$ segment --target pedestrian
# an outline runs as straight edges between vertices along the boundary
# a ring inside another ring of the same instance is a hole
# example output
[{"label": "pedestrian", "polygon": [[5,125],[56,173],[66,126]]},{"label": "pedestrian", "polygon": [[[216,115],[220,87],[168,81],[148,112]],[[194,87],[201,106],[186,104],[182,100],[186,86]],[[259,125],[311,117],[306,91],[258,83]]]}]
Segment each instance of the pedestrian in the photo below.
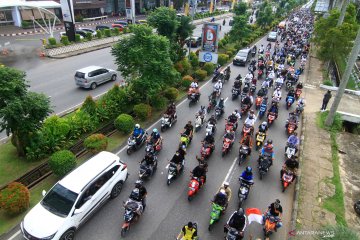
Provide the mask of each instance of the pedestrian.
[{"label": "pedestrian", "polygon": [[325,94],[324,96],[322,105],[321,110],[323,112],[326,110],[327,106],[328,103],[331,98],[332,97],[331,92],[329,89]]},{"label": "pedestrian", "polygon": [[221,26],[220,24],[219,29],[221,32]]}]

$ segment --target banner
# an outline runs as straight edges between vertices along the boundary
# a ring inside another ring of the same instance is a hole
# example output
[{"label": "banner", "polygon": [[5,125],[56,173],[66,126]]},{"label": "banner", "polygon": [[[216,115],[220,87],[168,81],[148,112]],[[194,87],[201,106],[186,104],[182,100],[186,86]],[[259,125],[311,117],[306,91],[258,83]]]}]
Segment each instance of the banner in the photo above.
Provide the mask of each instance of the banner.
[{"label": "banner", "polygon": [[212,13],[213,12],[214,2],[213,1],[215,0],[211,0],[210,5],[210,7],[209,12]]},{"label": "banner", "polygon": [[73,1],[71,0],[60,0],[62,15],[64,23],[66,34],[70,42],[71,41],[75,41],[75,22],[73,6]]},{"label": "banner", "polygon": [[202,51],[209,52],[217,53],[218,49],[218,42],[219,28],[219,24],[215,23],[204,23],[203,27],[202,40]]},{"label": "banner", "polygon": [[189,16],[189,3],[185,3],[185,13],[184,11],[185,16]]}]

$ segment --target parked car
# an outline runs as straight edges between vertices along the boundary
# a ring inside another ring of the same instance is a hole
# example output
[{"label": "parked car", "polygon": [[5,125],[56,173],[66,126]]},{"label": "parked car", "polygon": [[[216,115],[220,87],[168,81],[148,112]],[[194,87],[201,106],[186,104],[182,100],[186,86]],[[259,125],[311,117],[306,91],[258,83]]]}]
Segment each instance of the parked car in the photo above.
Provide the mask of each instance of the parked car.
[{"label": "parked car", "polygon": [[233,65],[241,65],[245,66],[248,61],[250,60],[251,56],[251,48],[246,48],[241,50],[236,54],[236,55],[233,60]]},{"label": "parked car", "polygon": [[97,25],[95,29],[96,32],[98,30],[111,29],[111,27],[104,25]]},{"label": "parked car", "polygon": [[[80,33],[76,31],[75,33],[80,35],[80,39],[84,39],[84,36],[82,34],[84,33],[80,34]],[[59,33],[61,38],[61,36],[67,36],[66,33],[67,32],[61,32]]]},{"label": "parked car", "polygon": [[271,32],[268,34],[267,41],[271,41],[276,42],[277,38],[277,32]]},{"label": "parked car", "polygon": [[93,35],[91,36],[96,36],[96,31],[92,29],[88,28],[80,28],[78,29],[87,33],[88,32],[89,32]]},{"label": "parked car", "polygon": [[98,85],[108,81],[115,81],[117,77],[117,73],[115,70],[107,69],[102,67],[96,66],[89,66],[76,71],[75,76],[75,81],[76,85],[80,87],[87,88],[95,89]]},{"label": "parked car", "polygon": [[109,152],[103,151],[90,159],[71,172],[58,182],[47,192],[43,189],[43,194],[44,198],[27,213],[20,225],[21,230],[24,238],[28,240],[39,239],[48,239],[57,240],[74,239],[76,231],[82,223],[85,223],[88,218],[105,203],[108,198],[113,199],[119,196],[123,185],[127,178],[128,173],[126,164],[120,160],[118,156]]},{"label": "parked car", "polygon": [[115,28],[115,27],[123,29],[123,28],[128,27],[128,23],[125,21],[116,21],[112,23],[112,27]]},{"label": "parked car", "polygon": [[190,42],[191,43],[191,47],[195,47],[196,48],[200,46],[202,42],[202,37],[200,36],[194,36],[190,38],[187,38],[185,41],[188,47],[189,47]]}]

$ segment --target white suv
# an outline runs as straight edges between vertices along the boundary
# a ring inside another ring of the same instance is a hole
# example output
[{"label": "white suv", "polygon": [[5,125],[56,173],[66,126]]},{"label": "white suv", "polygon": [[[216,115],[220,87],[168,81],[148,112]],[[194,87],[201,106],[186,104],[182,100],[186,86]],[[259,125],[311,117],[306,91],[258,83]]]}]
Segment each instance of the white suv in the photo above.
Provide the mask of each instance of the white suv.
[{"label": "white suv", "polygon": [[51,239],[71,240],[74,239],[76,229],[83,223],[109,198],[114,199],[120,194],[123,185],[128,176],[126,164],[122,162],[118,156],[112,153],[103,151],[90,159],[86,162],[74,170],[53,186],[48,193],[43,191],[44,198],[26,215],[20,226],[24,237],[29,240],[38,239],[44,240]]}]

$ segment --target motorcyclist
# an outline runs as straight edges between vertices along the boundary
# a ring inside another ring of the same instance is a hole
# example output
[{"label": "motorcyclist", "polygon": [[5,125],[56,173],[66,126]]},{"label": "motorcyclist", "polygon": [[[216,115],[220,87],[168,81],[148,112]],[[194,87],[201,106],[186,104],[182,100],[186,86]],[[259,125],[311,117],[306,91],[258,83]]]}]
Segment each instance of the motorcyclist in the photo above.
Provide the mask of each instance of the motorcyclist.
[{"label": "motorcyclist", "polygon": [[135,187],[132,191],[129,197],[131,199],[135,201],[142,202],[143,208],[144,211],[146,207],[146,201],[147,191],[145,187],[143,185],[143,181],[141,180],[137,180],[135,183]]},{"label": "motorcyclist", "polygon": [[240,90],[242,85],[242,82],[239,80],[235,80],[234,83],[233,88]]},{"label": "motorcyclist", "polygon": [[244,214],[244,210],[241,208],[240,208],[232,214],[224,227],[224,232],[227,233],[229,229],[229,227],[232,228],[236,229],[239,233],[240,231],[240,235],[243,236],[243,233],[246,227],[246,217]]},{"label": "motorcyclist", "polygon": [[250,82],[253,78],[253,74],[250,72],[248,72],[245,77],[245,81]]},{"label": "motorcyclist", "polygon": [[238,124],[237,123],[238,117],[236,112],[234,110],[232,113],[228,118],[228,122],[232,123],[234,127],[234,129],[237,129]]},{"label": "motorcyclist", "polygon": [[231,143],[232,145],[235,138],[235,132],[233,130],[229,130],[231,131],[228,131],[225,133],[223,138],[226,139],[232,140],[231,141]]},{"label": "motorcyclist", "polygon": [[193,135],[193,132],[194,126],[193,126],[191,121],[187,121],[189,122],[184,126],[184,132],[183,130],[182,134],[186,134],[189,138],[191,142],[191,140]]},{"label": "motorcyclist", "polygon": [[225,209],[226,208],[229,201],[229,199],[227,194],[225,190],[223,189],[219,189],[219,190],[214,197],[213,201],[211,201],[217,204]]},{"label": "motorcyclist", "polygon": [[[296,151],[298,150],[299,138],[298,139],[297,134],[296,132],[292,132],[294,133],[288,137],[287,142],[287,146],[285,147],[291,146],[295,147]],[[285,149],[286,151],[286,148]]]},{"label": "motorcyclist", "polygon": [[201,106],[200,110],[198,112],[199,117],[200,115],[201,120],[201,124],[205,123],[204,122],[205,114],[206,113],[205,110],[205,106]]},{"label": "motorcyclist", "polygon": [[151,172],[153,172],[153,168],[155,165],[156,159],[155,155],[147,153],[141,161],[140,164],[144,163],[145,161],[145,164],[149,167]]},{"label": "motorcyclist", "polygon": [[269,110],[268,111],[268,116],[270,112],[271,114],[271,112],[275,114],[275,119],[277,118],[278,114],[278,106],[276,102],[273,102]]},{"label": "motorcyclist", "polygon": [[136,144],[140,144],[142,138],[145,132],[140,126],[140,124],[135,124],[134,131],[133,129],[132,135],[135,139],[136,140]]},{"label": "motorcyclist", "polygon": [[221,114],[225,113],[224,112],[224,106],[225,108],[224,104],[225,104],[224,98],[221,98],[217,104],[217,107],[221,110]]},{"label": "motorcyclist", "polygon": [[[267,211],[263,216],[263,224],[265,224],[266,217],[267,218],[271,216],[274,216],[277,220],[276,224],[276,228],[279,228],[282,226],[281,219],[283,211],[282,207],[280,204],[280,200],[276,199],[275,202],[270,204]],[[275,229],[275,230],[276,231],[278,229]]]},{"label": "motorcyclist", "polygon": [[245,96],[242,100],[242,104],[250,106],[248,107],[250,108],[252,104],[252,102],[250,96],[246,95],[248,96]]},{"label": "motorcyclist", "polygon": [[168,107],[166,112],[164,113],[167,114],[169,116],[170,126],[171,128],[171,125],[175,116],[176,112],[176,107],[175,103],[171,103]]},{"label": "motorcyclist", "polygon": [[274,99],[278,101],[282,98],[281,97],[282,93],[280,88],[277,88],[273,93],[273,99]]},{"label": "motorcyclist", "polygon": [[156,146],[158,146],[161,142],[161,138],[160,133],[159,133],[157,128],[154,128],[150,136],[148,137],[147,141],[153,144],[154,148],[154,150],[156,150]]},{"label": "motorcyclist", "polygon": [[288,128],[288,124],[291,122],[295,124],[295,126],[294,130],[296,130],[298,126],[298,114],[296,112],[295,110],[295,112],[291,112],[289,113],[289,117],[286,121],[285,129],[286,128]]},{"label": "motorcyclist", "polygon": [[196,80],[194,80],[190,85],[191,88],[198,88],[198,84]]},{"label": "motorcyclist", "polygon": [[293,174],[293,176],[292,183],[295,180],[296,176],[296,172],[299,167],[299,161],[298,163],[297,158],[294,154],[292,157],[286,160],[280,172],[280,179],[282,179],[282,177],[286,170],[290,170]]},{"label": "motorcyclist", "polygon": [[213,136],[214,135],[206,135],[206,137],[204,139],[204,143],[206,143],[212,145],[214,144],[215,140]]},{"label": "motorcyclist", "polygon": [[276,79],[275,84],[276,82],[276,86],[282,86],[284,82],[284,78],[281,76],[280,76]]},{"label": "motorcyclist", "polygon": [[258,132],[256,133],[260,132],[262,132],[266,133],[268,129],[268,125],[266,121],[265,121],[259,125]]},{"label": "motorcyclist", "polygon": [[253,110],[250,110],[250,112],[244,123],[244,125],[248,125],[251,126],[251,130],[250,134],[253,134],[254,128],[255,119],[255,115]]},{"label": "motorcyclist", "polygon": [[303,84],[300,80],[300,82],[298,82],[297,86],[296,84],[296,89],[302,89],[303,88]]},{"label": "motorcyclist", "polygon": [[242,77],[240,73],[235,79],[235,80],[239,80],[241,82],[242,81]]},{"label": "motorcyclist", "polygon": [[261,87],[258,92],[257,95],[261,97],[265,96],[267,92],[266,93],[266,88],[265,87]]},{"label": "motorcyclist", "polygon": [[269,154],[271,157],[271,166],[274,159],[274,151],[272,141],[270,138],[269,140],[267,140],[266,144],[262,147],[261,151],[261,155],[260,157],[264,155],[265,154]]},{"label": "motorcyclist", "polygon": [[219,95],[220,95],[222,87],[223,87],[223,85],[220,79],[215,83],[213,89],[214,87],[214,92],[215,90],[218,94]]},{"label": "motorcyclist", "polygon": [[244,181],[245,183],[249,185],[253,185],[254,183],[252,169],[250,166],[247,166],[245,170],[242,173],[239,178],[240,183],[241,182]]},{"label": "motorcyclist", "polygon": [[179,174],[181,168],[183,163],[184,157],[184,155],[179,153],[181,152],[179,150],[177,151],[176,152],[170,161],[171,162],[175,164],[176,164],[177,168],[177,173]]},{"label": "motorcyclist", "polygon": [[176,239],[179,240],[192,240],[197,239],[197,232],[196,225],[191,222],[188,223],[188,224],[184,226],[179,234]]},{"label": "motorcyclist", "polygon": [[241,139],[239,143],[240,143],[240,147],[242,145],[246,145],[248,148],[248,155],[252,154],[251,153],[252,145],[253,147],[252,138],[248,135],[245,136]]},{"label": "motorcyclist", "polygon": [[200,180],[199,183],[200,184],[199,187],[201,187],[204,183],[205,185],[206,179],[206,174],[207,170],[205,164],[200,164],[194,168],[191,172],[192,176],[190,177],[195,177],[199,179]]},{"label": "motorcyclist", "polygon": [[261,47],[260,45],[258,53],[259,52],[261,54],[265,53],[264,52],[264,47],[261,43]]},{"label": "motorcyclist", "polygon": [[228,203],[231,199],[232,193],[230,186],[229,188],[229,184],[228,182],[224,182],[223,184],[224,185],[220,187],[218,191],[219,192],[222,190],[224,190],[227,196]]}]

